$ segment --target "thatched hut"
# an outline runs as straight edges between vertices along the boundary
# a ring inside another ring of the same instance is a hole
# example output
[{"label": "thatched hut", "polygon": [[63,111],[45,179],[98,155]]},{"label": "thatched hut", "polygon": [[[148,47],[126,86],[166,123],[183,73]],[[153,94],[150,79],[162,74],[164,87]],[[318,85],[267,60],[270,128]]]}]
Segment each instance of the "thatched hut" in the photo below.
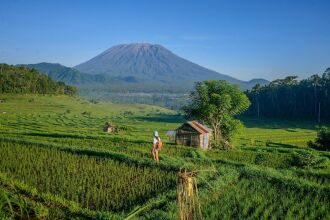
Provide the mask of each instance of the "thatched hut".
[{"label": "thatched hut", "polygon": [[204,125],[196,121],[187,121],[176,130],[175,136],[175,140],[176,144],[181,145],[199,147],[205,149],[209,148],[210,141],[212,134],[212,130],[207,127]]},{"label": "thatched hut", "polygon": [[109,133],[111,133],[115,131],[115,128],[112,126],[111,125],[109,122],[106,122],[103,128],[103,131]]}]

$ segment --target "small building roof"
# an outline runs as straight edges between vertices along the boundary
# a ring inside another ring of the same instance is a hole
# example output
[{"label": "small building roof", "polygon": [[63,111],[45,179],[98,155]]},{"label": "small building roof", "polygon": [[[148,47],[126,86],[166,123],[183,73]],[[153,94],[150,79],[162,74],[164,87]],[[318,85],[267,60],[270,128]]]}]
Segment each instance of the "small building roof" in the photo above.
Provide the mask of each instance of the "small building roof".
[{"label": "small building roof", "polygon": [[209,132],[213,131],[206,126],[202,124],[197,121],[188,121],[184,124],[188,124],[189,125],[195,130],[199,133],[202,134],[211,133]]}]

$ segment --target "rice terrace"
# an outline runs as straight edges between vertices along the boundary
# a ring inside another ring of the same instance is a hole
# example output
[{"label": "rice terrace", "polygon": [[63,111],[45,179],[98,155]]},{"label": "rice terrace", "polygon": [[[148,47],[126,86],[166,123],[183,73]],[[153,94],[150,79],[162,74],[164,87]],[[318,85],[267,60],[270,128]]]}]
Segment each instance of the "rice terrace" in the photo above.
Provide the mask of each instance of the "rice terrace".
[{"label": "rice terrace", "polygon": [[[272,7],[261,1],[241,1],[237,4],[224,1],[190,2],[159,1],[123,2],[101,1],[35,1],[29,2],[4,1],[0,10],[0,27],[7,32],[0,36],[0,219],[46,220],[69,219],[149,220],[292,219],[330,219],[330,64],[328,59],[329,43],[322,37],[330,35],[327,24],[330,20],[328,1],[267,1]],[[183,57],[200,62],[213,68],[206,68]],[[222,74],[222,69],[232,74]]]}]

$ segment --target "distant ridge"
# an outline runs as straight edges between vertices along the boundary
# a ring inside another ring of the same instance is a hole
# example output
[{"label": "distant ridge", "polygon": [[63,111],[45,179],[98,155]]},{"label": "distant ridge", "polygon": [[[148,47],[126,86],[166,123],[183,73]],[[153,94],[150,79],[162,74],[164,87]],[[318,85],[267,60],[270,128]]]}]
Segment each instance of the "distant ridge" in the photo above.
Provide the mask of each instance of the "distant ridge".
[{"label": "distant ridge", "polygon": [[81,85],[94,84],[98,84],[103,83],[109,81],[108,77],[107,76],[99,75],[92,75],[84,73],[82,73],[75,69],[61,65],[62,64],[53,63],[41,62],[43,63],[31,64],[24,64],[19,66],[24,66],[32,69],[33,68],[47,75],[54,80],[59,81],[61,81],[71,85],[75,85],[77,86]]}]

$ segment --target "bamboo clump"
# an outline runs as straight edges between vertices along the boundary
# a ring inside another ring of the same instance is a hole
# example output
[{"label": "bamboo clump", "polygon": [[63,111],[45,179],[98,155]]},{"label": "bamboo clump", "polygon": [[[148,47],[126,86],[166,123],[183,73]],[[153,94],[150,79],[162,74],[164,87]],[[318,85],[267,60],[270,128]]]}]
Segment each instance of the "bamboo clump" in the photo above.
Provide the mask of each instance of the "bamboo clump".
[{"label": "bamboo clump", "polygon": [[177,198],[179,210],[179,219],[182,220],[203,220],[200,204],[198,200],[198,191],[197,184],[196,180],[197,172],[188,172],[185,170],[180,170],[180,172],[178,172],[177,189]]}]

